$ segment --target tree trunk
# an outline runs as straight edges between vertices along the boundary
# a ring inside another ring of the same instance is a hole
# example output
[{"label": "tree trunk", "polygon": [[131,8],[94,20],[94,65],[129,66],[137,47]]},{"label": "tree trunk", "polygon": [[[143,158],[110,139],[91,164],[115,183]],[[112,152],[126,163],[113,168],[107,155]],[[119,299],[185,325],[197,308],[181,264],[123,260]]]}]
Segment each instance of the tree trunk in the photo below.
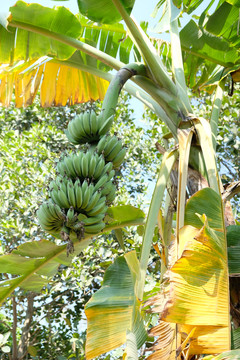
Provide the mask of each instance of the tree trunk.
[{"label": "tree trunk", "polygon": [[30,328],[32,321],[33,314],[34,308],[33,309],[34,297],[37,296],[33,293],[30,293],[27,297],[27,307],[25,320],[23,325],[21,338],[18,347],[18,358],[19,360],[23,359],[26,354],[27,350],[29,334]]}]

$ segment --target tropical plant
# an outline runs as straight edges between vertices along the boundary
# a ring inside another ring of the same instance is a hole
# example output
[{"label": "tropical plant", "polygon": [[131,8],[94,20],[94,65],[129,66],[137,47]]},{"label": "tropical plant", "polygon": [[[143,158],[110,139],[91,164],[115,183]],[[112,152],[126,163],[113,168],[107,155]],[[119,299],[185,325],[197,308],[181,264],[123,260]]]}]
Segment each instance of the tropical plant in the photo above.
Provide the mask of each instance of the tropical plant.
[{"label": "tropical plant", "polygon": [[[239,249],[239,225],[235,225],[228,200],[239,191],[239,182],[228,185],[224,192],[216,164],[216,137],[224,83],[229,76],[236,82],[240,62],[238,46],[239,4],[235,1],[212,1],[196,20],[191,19],[183,28],[179,35],[178,23],[184,13],[191,14],[203,1],[160,1],[157,6],[164,5],[163,13],[157,31],[169,31],[172,42],[162,44],[156,39],[150,39],[145,31],[129,16],[135,1],[106,0],[98,1],[78,0],[79,8],[82,15],[74,16],[65,8],[51,9],[19,1],[10,9],[11,13],[0,32],[2,48],[0,55],[0,62],[9,65],[2,68],[0,96],[2,103],[8,105],[15,85],[16,106],[22,106],[31,103],[40,86],[41,105],[74,103],[103,97],[106,87],[106,80],[111,80],[100,114],[103,125],[115,114],[119,93],[123,87],[152,110],[165,124],[162,134],[165,144],[165,149],[156,144],[163,156],[146,220],[141,210],[125,205],[108,208],[103,233],[129,226],[143,225],[144,229],[140,256],[133,251],[124,253],[106,271],[101,289],[96,292],[86,305],[85,310],[88,321],[86,348],[86,358],[91,359],[126,343],[125,357],[135,360],[138,356],[138,350],[148,338],[144,323],[144,312],[150,311],[159,313],[159,324],[152,328],[150,334],[159,338],[151,350],[150,358],[190,358],[195,355],[210,354],[208,358],[235,358],[240,356],[238,351],[228,352],[231,348],[231,325],[229,309],[229,274],[233,278],[239,275],[238,255]],[[66,255],[67,243],[61,245],[45,240],[22,244],[9,255],[3,255],[0,260],[3,272],[13,275],[1,285],[0,294],[3,302],[16,286],[28,290],[39,291],[56,272],[60,264],[67,266],[71,263],[73,256],[90,244],[92,235],[85,235],[81,240],[73,238],[75,253]],[[144,290],[150,251],[152,244],[161,258],[161,286],[157,294],[147,299]],[[205,88],[215,91],[211,116],[207,119],[194,114],[187,85],[194,91]],[[238,303],[238,289],[235,281],[231,281],[231,299],[233,323],[238,326],[235,309]],[[153,244],[156,225],[159,233],[160,243]],[[233,331],[232,345],[236,348],[237,331]],[[135,63],[128,63],[132,50],[135,55]],[[209,11],[213,3],[217,7],[210,16]],[[118,70],[116,75],[109,74],[110,69]],[[118,23],[123,19],[128,30]],[[76,90],[83,84],[81,94]],[[226,351],[225,355],[213,356]]]}]

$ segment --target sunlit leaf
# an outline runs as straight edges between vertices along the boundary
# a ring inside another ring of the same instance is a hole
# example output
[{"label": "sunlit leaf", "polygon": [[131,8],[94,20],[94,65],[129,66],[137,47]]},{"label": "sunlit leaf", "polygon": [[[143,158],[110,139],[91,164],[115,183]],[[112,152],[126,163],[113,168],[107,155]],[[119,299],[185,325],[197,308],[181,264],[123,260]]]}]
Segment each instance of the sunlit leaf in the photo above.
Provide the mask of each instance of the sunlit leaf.
[{"label": "sunlit leaf", "polygon": [[182,342],[195,327],[193,339],[190,339],[190,353],[197,354],[209,354],[229,350],[230,346],[229,329],[228,300],[229,300],[227,259],[226,248],[226,240],[224,234],[224,221],[222,217],[221,197],[210,188],[206,188],[199,191],[190,198],[186,207],[185,226],[180,229],[179,236],[179,244],[175,242],[170,253],[171,258],[170,267],[166,274],[170,279],[163,284],[162,290],[152,303],[156,311],[160,313],[160,319],[169,322],[181,324],[180,330]]},{"label": "sunlit leaf", "polygon": [[3,303],[16,287],[20,287],[26,290],[38,292],[42,289],[42,287],[48,283],[50,277],[52,277],[57,271],[60,264],[67,265],[71,263],[73,256],[83,250],[91,241],[91,239],[87,238],[75,243],[75,253],[71,255],[67,256],[66,249],[66,245],[58,246],[52,242],[45,240],[28,242],[21,245],[9,255],[4,255],[0,256],[0,264],[2,273],[7,273],[13,275],[13,278],[0,282],[0,302]]},{"label": "sunlit leaf", "polygon": [[[78,0],[78,4],[80,12],[91,20],[105,24],[110,24],[115,23],[121,20],[122,19],[120,14],[119,13],[111,0]],[[122,2],[125,7],[127,12],[130,14],[131,11],[133,7],[135,0],[122,0]]]},{"label": "sunlit leaf", "polygon": [[3,67],[0,70],[0,101],[3,106],[9,106],[13,93],[15,84],[15,95],[16,107],[24,107],[32,104],[39,89],[40,91],[40,99],[42,107],[72,105],[89,101],[103,100],[109,83],[105,80],[73,67],[72,67],[52,61],[48,61],[49,59],[44,58],[41,65],[37,59],[18,66],[19,67]]},{"label": "sunlit leaf", "polygon": [[134,332],[138,349],[146,339],[146,334],[141,316],[139,311],[140,303],[136,296],[135,290],[139,275],[139,267],[137,258],[135,252],[130,252],[124,256],[117,258],[113,264],[109,267],[105,273],[102,288],[95,293],[91,299],[86,305],[85,310],[88,322],[86,350],[86,358],[91,359],[124,344],[127,338],[127,331]]},{"label": "sunlit leaf", "polygon": [[238,225],[232,225],[227,227],[227,233],[228,253],[228,262],[229,272],[230,276],[239,276],[240,272],[240,226]]},{"label": "sunlit leaf", "polygon": [[[74,38],[78,38],[81,33],[81,26],[76,16],[75,16],[66,8],[62,6],[53,9],[42,6],[38,4],[28,4],[22,1],[18,1],[10,10],[11,14],[9,19],[9,23],[13,22],[17,22],[32,25]],[[22,58],[28,48],[28,59],[39,57],[46,55],[55,57],[62,60],[67,59],[75,52],[74,48],[59,42],[38,34],[20,29],[18,31],[11,29],[11,37],[6,38],[6,56],[9,56],[8,61],[4,60],[0,56],[0,61],[6,63],[11,63]],[[6,36],[6,30],[2,28],[0,36],[3,40]],[[10,50],[14,48],[14,59],[12,59]]]}]

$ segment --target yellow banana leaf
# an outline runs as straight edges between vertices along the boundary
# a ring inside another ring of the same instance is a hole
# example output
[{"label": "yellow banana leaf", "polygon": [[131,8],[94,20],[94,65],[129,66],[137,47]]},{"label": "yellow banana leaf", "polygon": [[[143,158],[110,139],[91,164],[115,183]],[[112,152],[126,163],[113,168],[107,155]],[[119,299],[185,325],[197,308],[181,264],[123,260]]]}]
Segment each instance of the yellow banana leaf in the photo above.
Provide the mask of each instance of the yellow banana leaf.
[{"label": "yellow banana leaf", "polygon": [[[171,266],[166,273],[166,280],[162,286],[161,293],[151,301],[155,312],[160,312],[160,319],[168,323],[178,324],[178,334],[183,342],[194,329],[193,335],[188,338],[186,344],[188,354],[212,354],[230,350],[230,329],[227,253],[224,225],[222,218],[221,198],[212,188],[205,188],[193,195],[186,204],[185,225],[179,230],[179,245],[177,251],[176,240],[170,251]],[[156,358],[157,351],[152,355],[151,360]],[[176,254],[178,254],[178,259],[174,261]],[[162,340],[162,334],[160,334],[159,342]]]},{"label": "yellow banana leaf", "polygon": [[86,348],[86,358],[91,359],[104,353],[112,350],[126,343],[129,332],[135,335],[137,347],[140,347],[146,339],[146,333],[140,313],[140,302],[136,296],[136,284],[139,279],[139,263],[135,252],[133,251],[116,259],[114,263],[108,268],[105,274],[102,288],[96,292],[86,305],[85,310],[88,322]]},{"label": "yellow banana leaf", "polygon": [[20,62],[17,66],[12,67],[1,66],[0,71],[0,102],[2,106],[9,106],[15,86],[15,95],[16,107],[24,107],[32,104],[38,91],[40,91],[40,102],[42,107],[59,106],[72,105],[89,101],[103,100],[109,84],[109,82],[103,79],[91,74],[70,66],[64,65],[44,57],[42,62],[36,59],[24,63]]},{"label": "yellow banana leaf", "polygon": [[154,351],[148,358],[148,360],[162,359],[163,360],[175,360],[176,356],[176,340],[175,342],[176,334],[176,325],[162,321],[160,321],[160,323],[156,326],[151,329],[150,334],[150,335],[154,336],[158,336],[159,338],[157,342],[150,350]]}]

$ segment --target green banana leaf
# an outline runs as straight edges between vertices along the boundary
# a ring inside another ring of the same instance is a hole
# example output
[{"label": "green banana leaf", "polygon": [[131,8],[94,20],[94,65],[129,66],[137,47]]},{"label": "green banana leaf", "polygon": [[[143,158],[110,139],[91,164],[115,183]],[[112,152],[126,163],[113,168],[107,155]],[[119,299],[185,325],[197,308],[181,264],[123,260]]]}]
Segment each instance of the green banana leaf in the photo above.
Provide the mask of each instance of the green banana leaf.
[{"label": "green banana leaf", "polygon": [[228,253],[228,262],[229,272],[230,276],[239,276],[240,272],[240,226],[238,225],[231,225],[227,227],[227,233]]},{"label": "green banana leaf", "polygon": [[214,354],[212,357],[212,355],[204,357],[205,360],[236,360],[240,359],[240,351],[238,350],[234,350],[230,351],[224,352],[218,355],[214,356]]},{"label": "green banana leaf", "polygon": [[[121,16],[115,7],[112,1],[113,0],[78,0],[79,11],[84,15],[90,19],[96,22],[99,22],[105,24],[111,24],[116,23],[121,20],[122,20]],[[123,0],[121,1],[125,8],[128,13],[129,14],[130,14],[134,5],[135,1],[136,0]]]},{"label": "green banana leaf", "polygon": [[141,304],[136,295],[137,284],[140,277],[140,272],[139,263],[135,251],[133,251],[123,256],[117,258],[113,264],[109,266],[104,276],[102,288],[95,293],[85,307],[85,311],[88,323],[86,349],[86,358],[91,359],[104,353],[112,350],[122,345],[127,341],[128,345],[128,351],[134,360],[136,353],[136,348],[139,348],[145,341],[147,337],[140,311]]},{"label": "green banana leaf", "polygon": [[[74,241],[74,253],[68,256],[66,250],[67,244],[61,245],[57,245],[50,241],[44,240],[29,242],[21,245],[10,254],[0,256],[0,268],[3,274],[4,273],[10,274],[9,279],[4,281],[0,282],[0,304],[8,298],[15,288],[20,287],[24,289],[39,292],[48,282],[50,278],[58,272],[58,267],[62,264],[68,266],[71,264],[73,258],[88,246],[92,240],[92,235],[89,235],[80,241]],[[116,229],[127,226],[144,225],[144,214],[140,209],[125,205],[116,209],[113,207],[108,210],[112,217],[108,216],[108,224],[101,234]]]},{"label": "green banana leaf", "polygon": [[[1,26],[0,36],[1,40],[0,59],[1,63],[7,63],[11,64],[13,61],[37,58],[46,55],[63,60],[68,59],[74,52],[74,48],[67,45],[63,44],[58,41],[42,36],[32,32],[28,32],[22,29],[12,29],[8,31]],[[39,27],[49,30],[54,33],[75,38],[79,37],[81,33],[81,25],[78,19],[66,8],[62,6],[54,9],[44,7],[38,4],[28,4],[22,1],[18,1],[14,6],[10,8],[11,15],[8,19],[9,23],[16,21],[22,24],[27,24]],[[28,53],[26,57],[26,49],[28,49]]]},{"label": "green banana leaf", "polygon": [[236,350],[236,349],[240,349],[240,328],[236,328],[238,329],[232,329],[232,334],[231,345],[231,349]]}]

